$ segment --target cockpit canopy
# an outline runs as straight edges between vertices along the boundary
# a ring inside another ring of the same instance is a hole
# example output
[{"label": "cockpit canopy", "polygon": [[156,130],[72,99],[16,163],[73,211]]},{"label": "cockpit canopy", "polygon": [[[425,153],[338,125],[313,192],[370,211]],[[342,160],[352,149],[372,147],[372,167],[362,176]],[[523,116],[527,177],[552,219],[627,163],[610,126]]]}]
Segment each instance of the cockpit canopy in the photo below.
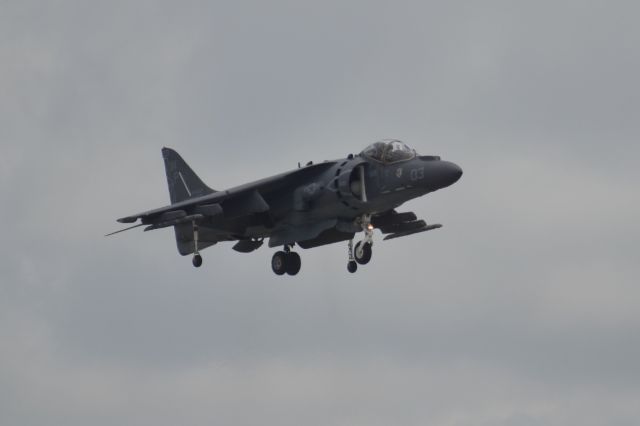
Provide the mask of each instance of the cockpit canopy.
[{"label": "cockpit canopy", "polygon": [[371,159],[386,164],[396,163],[413,159],[416,155],[415,151],[399,140],[388,139],[374,143],[363,150],[360,155],[366,158]]}]

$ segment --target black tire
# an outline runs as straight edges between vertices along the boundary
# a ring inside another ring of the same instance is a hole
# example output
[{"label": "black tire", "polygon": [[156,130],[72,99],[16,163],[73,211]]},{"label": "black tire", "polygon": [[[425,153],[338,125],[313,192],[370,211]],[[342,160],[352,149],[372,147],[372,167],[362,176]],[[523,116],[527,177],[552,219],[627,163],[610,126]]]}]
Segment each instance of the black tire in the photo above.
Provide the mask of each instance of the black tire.
[{"label": "black tire", "polygon": [[301,267],[301,259],[298,253],[294,252],[287,253],[286,266],[286,273],[290,275],[296,275],[300,271]]},{"label": "black tire", "polygon": [[201,266],[203,261],[201,255],[197,254],[193,256],[192,262],[193,266],[197,268]]},{"label": "black tire", "polygon": [[349,261],[347,267],[348,271],[351,273],[355,273],[357,270],[358,266],[356,262],[354,261]]},{"label": "black tire", "polygon": [[[370,243],[366,243],[361,241],[356,244],[354,251],[354,257],[357,262],[362,265],[366,265],[371,260],[372,254],[372,248]],[[361,246],[362,248],[362,255],[358,257],[358,253]]]},{"label": "black tire", "polygon": [[271,264],[273,272],[277,275],[282,275],[286,272],[287,268],[287,255],[284,251],[279,251],[273,254]]}]

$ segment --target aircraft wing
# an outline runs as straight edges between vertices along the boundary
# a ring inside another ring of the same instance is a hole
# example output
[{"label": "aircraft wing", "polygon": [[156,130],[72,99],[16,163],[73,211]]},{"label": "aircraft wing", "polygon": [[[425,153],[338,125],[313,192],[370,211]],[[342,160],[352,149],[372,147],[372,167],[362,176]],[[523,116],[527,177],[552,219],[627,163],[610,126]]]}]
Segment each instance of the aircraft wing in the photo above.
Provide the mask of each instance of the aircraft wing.
[{"label": "aircraft wing", "polygon": [[300,183],[319,174],[333,166],[336,162],[324,162],[307,166],[277,175],[222,191],[212,193],[202,196],[192,198],[159,208],[135,214],[118,219],[119,223],[134,223],[140,219],[142,224],[157,225],[161,227],[172,226],[200,219],[206,216],[214,216],[223,214],[227,217],[239,217],[267,211],[271,208],[267,202],[270,194],[293,187]]},{"label": "aircraft wing", "polygon": [[394,210],[391,210],[384,213],[377,215],[372,218],[372,225],[380,230],[384,234],[389,234],[383,239],[386,240],[402,237],[435,229],[442,227],[441,223],[428,225],[424,220],[418,219],[414,212],[407,212],[399,213]]}]

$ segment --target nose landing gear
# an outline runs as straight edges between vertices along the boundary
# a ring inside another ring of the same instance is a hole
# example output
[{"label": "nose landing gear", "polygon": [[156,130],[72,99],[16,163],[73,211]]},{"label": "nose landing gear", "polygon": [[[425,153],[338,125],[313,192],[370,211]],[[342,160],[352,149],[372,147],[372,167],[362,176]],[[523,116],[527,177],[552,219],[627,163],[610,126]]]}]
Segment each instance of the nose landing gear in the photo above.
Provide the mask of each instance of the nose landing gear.
[{"label": "nose landing gear", "polygon": [[372,254],[372,244],[364,241],[360,241],[355,245],[354,255],[356,262],[362,265],[366,265],[371,260]]},{"label": "nose landing gear", "polygon": [[357,271],[357,264],[364,265],[368,264],[370,261],[372,256],[373,234],[374,229],[371,223],[371,215],[364,214],[360,220],[364,234],[363,240],[358,242],[354,249],[353,244],[353,240],[349,240],[348,247],[349,262],[347,267],[349,272],[353,273]]},{"label": "nose landing gear", "polygon": [[348,256],[349,262],[348,260],[347,268],[350,273],[355,273],[357,270],[358,266],[355,260],[354,259],[353,240],[352,239],[348,241]]}]

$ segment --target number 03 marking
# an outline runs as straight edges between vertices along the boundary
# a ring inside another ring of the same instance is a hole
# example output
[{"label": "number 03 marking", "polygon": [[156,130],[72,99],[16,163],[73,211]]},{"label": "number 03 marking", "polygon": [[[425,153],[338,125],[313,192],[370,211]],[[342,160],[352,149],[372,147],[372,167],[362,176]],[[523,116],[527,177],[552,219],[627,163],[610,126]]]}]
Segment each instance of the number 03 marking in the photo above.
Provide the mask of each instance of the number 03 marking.
[{"label": "number 03 marking", "polygon": [[413,169],[411,170],[410,175],[412,181],[416,181],[424,179],[424,169],[422,166],[421,168]]}]

